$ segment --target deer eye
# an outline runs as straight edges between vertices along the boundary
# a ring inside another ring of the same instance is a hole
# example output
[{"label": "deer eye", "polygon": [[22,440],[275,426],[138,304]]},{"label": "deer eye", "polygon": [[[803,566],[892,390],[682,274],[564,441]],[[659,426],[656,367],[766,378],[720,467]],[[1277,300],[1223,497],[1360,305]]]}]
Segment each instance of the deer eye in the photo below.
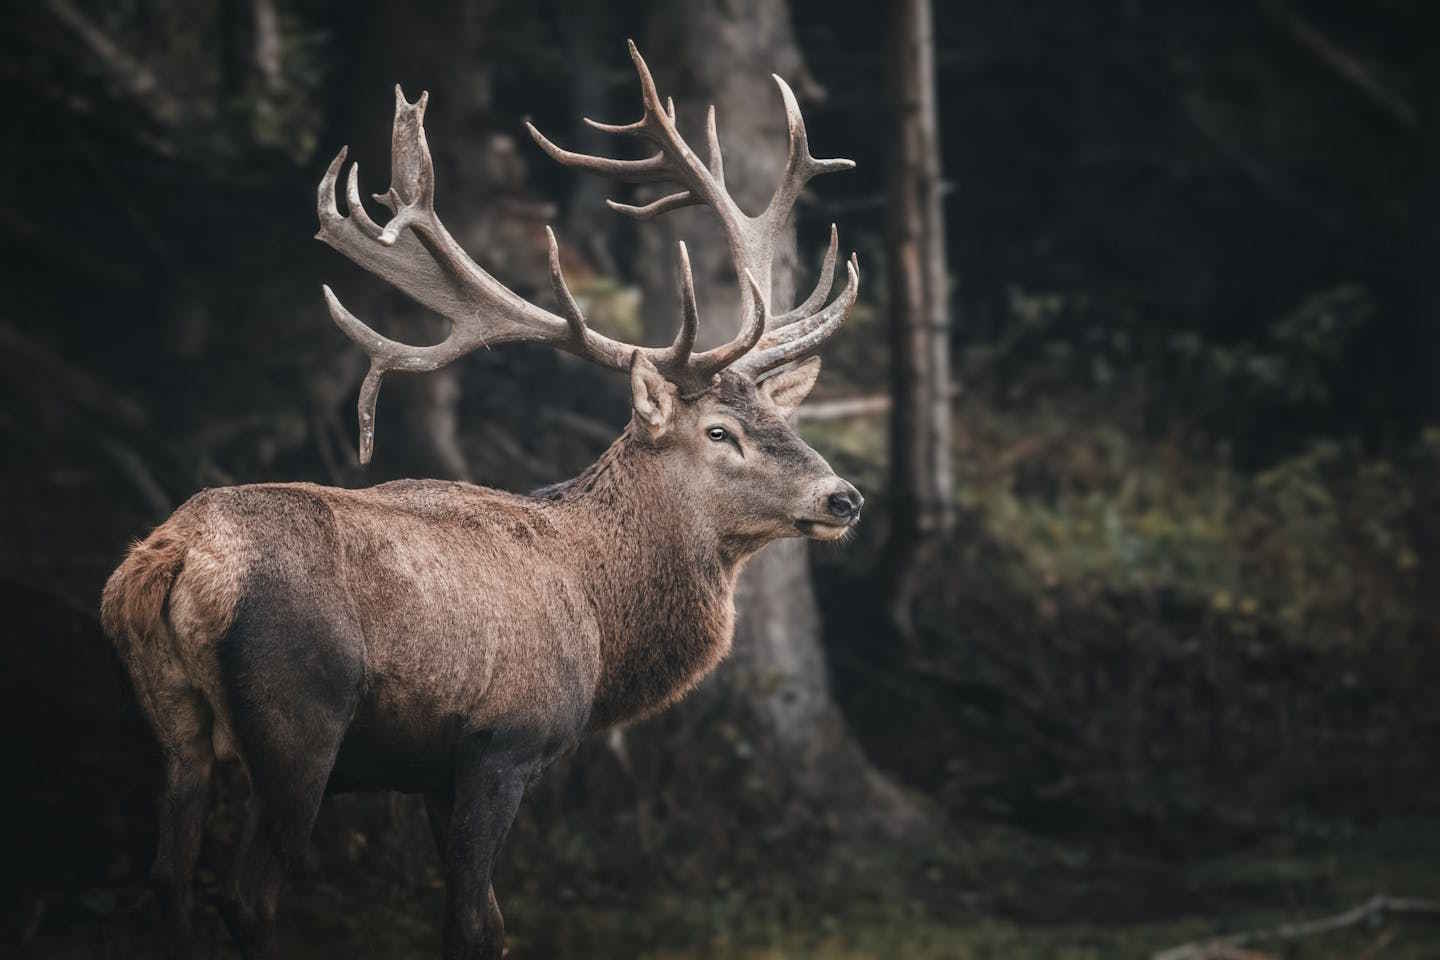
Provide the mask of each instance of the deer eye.
[{"label": "deer eye", "polygon": [[708,438],[715,442],[724,442],[731,439],[728,431],[724,428],[720,426],[711,426],[706,431]]}]

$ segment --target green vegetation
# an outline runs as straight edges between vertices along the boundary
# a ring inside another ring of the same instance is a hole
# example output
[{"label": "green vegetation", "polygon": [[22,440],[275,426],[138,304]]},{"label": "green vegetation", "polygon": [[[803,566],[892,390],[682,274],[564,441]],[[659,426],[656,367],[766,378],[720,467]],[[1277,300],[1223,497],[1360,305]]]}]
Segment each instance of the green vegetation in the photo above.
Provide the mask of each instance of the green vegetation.
[{"label": "green vegetation", "polygon": [[1418,565],[1412,515],[1417,493],[1440,480],[1440,431],[1427,431],[1399,461],[1366,457],[1351,446],[1324,439],[1260,472],[1247,474],[1228,464],[1191,456],[1178,443],[1139,439],[1110,422],[1062,416],[1050,410],[1012,414],[972,402],[962,406],[963,449],[957,451],[958,502],[979,514],[988,533],[1015,550],[1026,568],[1016,587],[1044,589],[1058,585],[1144,591],[1171,588],[1206,601],[1215,613],[1238,623],[1259,622],[1283,632],[1292,642],[1319,645],[1370,644],[1405,635],[1414,623],[1413,599]]}]

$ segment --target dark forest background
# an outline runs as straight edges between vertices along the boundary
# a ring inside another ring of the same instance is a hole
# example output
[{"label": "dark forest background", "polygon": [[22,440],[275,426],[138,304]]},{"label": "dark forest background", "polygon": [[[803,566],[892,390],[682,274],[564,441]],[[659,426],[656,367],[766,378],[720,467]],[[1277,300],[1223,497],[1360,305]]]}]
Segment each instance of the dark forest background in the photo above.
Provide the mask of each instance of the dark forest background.
[{"label": "dark forest background", "polygon": [[[632,119],[639,101],[623,38],[634,36],[689,124],[714,100],[742,204],[764,199],[784,154],[784,120],[767,74],[782,73],[801,97],[817,154],[855,158],[857,171],[817,181],[797,215],[802,290],[833,220],[865,269],[860,302],[834,342],[804,435],[868,496],[862,533],[846,546],[775,545],[748,572],[734,658],[677,711],[583,747],[548,773],[524,805],[497,881],[515,957],[1136,957],[1208,936],[1333,915],[1378,895],[1423,899],[1321,932],[1194,948],[1186,957],[1423,957],[1438,953],[1440,640],[1440,78],[1429,5],[1418,0],[937,3],[934,9],[954,397],[950,462],[955,525],[927,554],[905,630],[888,611],[886,206],[897,125],[887,7],[794,0],[395,3],[384,0],[42,0],[0,12],[0,185],[0,608],[9,627],[1,675],[6,771],[0,941],[31,957],[150,956],[153,749],[96,617],[100,586],[127,546],[203,486],[298,478],[355,487],[405,475],[453,477],[522,492],[574,474],[602,450],[628,417],[624,380],[537,348],[498,348],[430,377],[386,383],[374,466],[357,467],[353,408],[364,361],[327,318],[318,285],[332,282],[359,316],[409,340],[439,339],[440,325],[315,241],[314,187],[337,148],[349,143],[370,191],[385,187],[392,91],[428,89],[441,216],[476,259],[527,297],[546,298],[543,224],[554,223],[571,283],[598,327],[658,344],[674,329],[670,243],[690,239],[705,317],[726,317],[737,294],[702,217],[635,226],[602,206],[614,186],[558,169],[522,133],[526,117],[563,143],[596,146],[578,118]],[[311,857],[281,912],[287,956],[434,956],[442,893],[421,806],[400,796],[327,800]],[[212,895],[235,820],[221,798],[201,880]],[[231,949],[207,905],[218,957]]]}]

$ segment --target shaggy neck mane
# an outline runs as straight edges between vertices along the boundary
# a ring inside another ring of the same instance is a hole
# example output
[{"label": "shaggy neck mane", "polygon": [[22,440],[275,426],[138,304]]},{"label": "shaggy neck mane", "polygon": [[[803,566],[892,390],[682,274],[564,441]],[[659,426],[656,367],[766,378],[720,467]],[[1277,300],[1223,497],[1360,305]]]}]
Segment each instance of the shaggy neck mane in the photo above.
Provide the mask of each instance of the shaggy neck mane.
[{"label": "shaggy neck mane", "polygon": [[729,650],[733,631],[733,591],[742,557],[727,549],[691,504],[682,502],[683,485],[666,476],[666,460],[627,428],[611,447],[576,479],[535,492],[561,509],[581,515],[568,528],[576,531],[572,560],[589,593],[601,626],[602,672],[592,715],[592,727],[604,727],[658,711],[678,699],[715,666]]}]

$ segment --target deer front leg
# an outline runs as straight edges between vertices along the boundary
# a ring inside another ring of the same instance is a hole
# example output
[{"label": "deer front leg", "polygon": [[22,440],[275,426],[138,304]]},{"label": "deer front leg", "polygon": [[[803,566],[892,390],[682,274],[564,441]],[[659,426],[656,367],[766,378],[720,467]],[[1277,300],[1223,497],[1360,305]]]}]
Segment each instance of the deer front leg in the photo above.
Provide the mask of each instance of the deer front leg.
[{"label": "deer front leg", "polygon": [[444,931],[444,957],[448,960],[499,960],[504,950],[504,924],[491,883],[494,862],[517,811],[526,786],[540,767],[539,750],[524,738],[499,733],[474,735],[457,749],[452,802],[446,818],[443,804],[431,799],[432,823],[448,820],[443,848],[447,879],[447,913]]}]

